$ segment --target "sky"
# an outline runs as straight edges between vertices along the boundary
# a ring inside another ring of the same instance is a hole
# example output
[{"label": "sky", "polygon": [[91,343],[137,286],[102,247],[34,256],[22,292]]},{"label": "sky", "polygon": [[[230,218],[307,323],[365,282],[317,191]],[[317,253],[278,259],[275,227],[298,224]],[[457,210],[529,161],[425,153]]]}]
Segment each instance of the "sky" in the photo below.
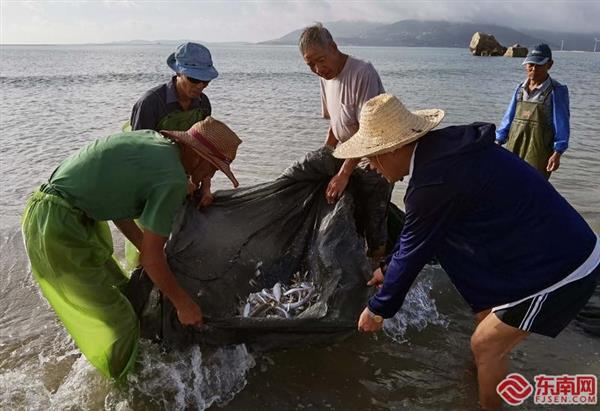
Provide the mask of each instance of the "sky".
[{"label": "sky", "polygon": [[275,0],[138,0],[88,0],[70,1],[62,0],[30,1],[0,0],[0,44],[59,44],[100,43],[135,40],[175,40],[184,39],[211,42],[245,41],[252,42],[271,40],[318,21],[359,20],[390,23],[404,19],[441,20],[460,22],[490,23],[517,28],[545,29],[553,31],[600,32],[600,0],[473,0],[469,1],[459,0],[379,0],[299,0],[295,1]]}]

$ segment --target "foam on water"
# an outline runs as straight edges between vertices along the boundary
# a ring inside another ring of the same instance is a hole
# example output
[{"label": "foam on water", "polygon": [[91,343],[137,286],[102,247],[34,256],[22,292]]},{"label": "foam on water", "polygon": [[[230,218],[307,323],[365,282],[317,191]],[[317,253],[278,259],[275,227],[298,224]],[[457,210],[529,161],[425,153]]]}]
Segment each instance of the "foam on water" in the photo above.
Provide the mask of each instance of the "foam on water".
[{"label": "foam on water", "polygon": [[[74,349],[61,355],[58,351],[54,357],[39,357],[39,361],[29,362],[0,374],[0,404],[2,409],[47,409],[51,410],[74,409],[91,409],[122,410],[146,408],[172,410],[196,409],[203,410],[214,404],[224,405],[246,386],[246,373],[255,365],[254,359],[244,345],[219,348],[204,355],[198,346],[181,351],[165,352],[160,346],[142,340],[137,367],[120,386],[102,377],[90,363]],[[46,371],[53,371],[54,376],[63,368],[57,387]]]},{"label": "foam on water", "polygon": [[130,403],[136,403],[135,398],[139,397],[144,403],[151,403],[163,409],[183,410],[189,408],[204,410],[213,404],[224,405],[246,386],[246,373],[255,365],[255,361],[244,345],[238,345],[220,348],[202,353],[199,347],[194,346],[182,351],[164,352],[158,345],[147,343],[143,347],[140,357],[140,365],[137,371],[128,376],[128,386],[127,395]]},{"label": "foam on water", "polygon": [[449,322],[445,316],[441,315],[438,311],[435,303],[435,299],[429,295],[433,287],[431,275],[433,270],[430,266],[426,266],[423,270],[418,281],[416,281],[408,293],[400,311],[392,318],[384,321],[383,329],[386,334],[395,341],[401,343],[406,341],[404,335],[409,327],[421,331],[429,325],[438,325],[447,328]]}]

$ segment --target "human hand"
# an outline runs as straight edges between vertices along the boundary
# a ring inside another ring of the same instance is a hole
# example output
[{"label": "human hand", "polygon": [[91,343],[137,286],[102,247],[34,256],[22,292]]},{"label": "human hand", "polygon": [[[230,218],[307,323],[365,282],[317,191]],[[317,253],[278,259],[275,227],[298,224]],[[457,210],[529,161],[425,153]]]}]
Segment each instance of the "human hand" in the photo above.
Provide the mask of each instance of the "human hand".
[{"label": "human hand", "polygon": [[206,207],[212,204],[214,200],[214,195],[209,191],[211,190],[201,190],[200,193],[201,194],[201,198],[197,206],[198,208],[205,207]]},{"label": "human hand", "polygon": [[372,277],[367,283],[368,286],[372,286],[374,285],[378,287],[376,288],[381,288],[382,285],[384,280],[384,275],[381,267],[373,271],[372,276]]},{"label": "human hand", "polygon": [[551,172],[552,172],[558,169],[560,165],[560,161],[561,153],[557,152],[554,152],[549,158],[547,166],[546,171]]},{"label": "human hand", "polygon": [[179,320],[182,325],[189,325],[198,326],[202,325],[203,321],[203,317],[202,312],[199,306],[187,295],[176,307],[177,315]]},{"label": "human hand", "polygon": [[187,193],[188,195],[192,195],[195,191],[197,189],[197,185],[190,179],[188,179],[187,184]]},{"label": "human hand", "polygon": [[[361,314],[359,318],[358,325],[358,331],[363,332],[377,332],[381,330],[383,325],[383,319],[378,316],[373,315],[370,311],[368,307],[366,307]],[[382,320],[380,321],[376,321],[377,316]]]},{"label": "human hand", "polygon": [[341,174],[337,174],[332,177],[325,191],[325,196],[328,204],[333,204],[340,198],[348,184],[349,180],[349,175]]}]

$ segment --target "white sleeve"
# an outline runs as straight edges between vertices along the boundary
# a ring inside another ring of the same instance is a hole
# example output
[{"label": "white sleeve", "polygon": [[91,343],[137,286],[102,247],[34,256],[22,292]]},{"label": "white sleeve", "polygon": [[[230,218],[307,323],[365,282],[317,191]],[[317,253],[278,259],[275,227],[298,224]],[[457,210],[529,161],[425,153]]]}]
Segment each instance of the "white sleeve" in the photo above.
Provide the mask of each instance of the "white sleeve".
[{"label": "white sleeve", "polygon": [[324,84],[323,80],[320,80],[320,89],[321,99],[322,117],[326,119],[330,119],[330,115],[328,110],[327,107],[327,102],[325,92]]},{"label": "white sleeve", "polygon": [[371,63],[368,63],[358,83],[356,104],[358,111],[357,116],[365,102],[376,96],[385,92],[382,82],[377,72]]}]

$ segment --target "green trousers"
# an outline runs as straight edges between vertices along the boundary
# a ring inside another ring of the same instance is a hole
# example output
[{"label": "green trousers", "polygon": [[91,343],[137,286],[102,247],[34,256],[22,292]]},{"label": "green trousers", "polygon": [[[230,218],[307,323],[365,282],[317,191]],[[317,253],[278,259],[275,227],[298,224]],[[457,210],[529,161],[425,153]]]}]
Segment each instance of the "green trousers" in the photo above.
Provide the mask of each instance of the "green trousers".
[{"label": "green trousers", "polygon": [[122,292],[128,280],[113,257],[112,237],[107,222],[93,220],[47,188],[43,187],[30,197],[23,215],[22,224],[23,236],[33,275],[44,295],[85,357],[106,377],[118,379],[124,377],[134,364],[138,348],[139,322],[131,305]]}]

